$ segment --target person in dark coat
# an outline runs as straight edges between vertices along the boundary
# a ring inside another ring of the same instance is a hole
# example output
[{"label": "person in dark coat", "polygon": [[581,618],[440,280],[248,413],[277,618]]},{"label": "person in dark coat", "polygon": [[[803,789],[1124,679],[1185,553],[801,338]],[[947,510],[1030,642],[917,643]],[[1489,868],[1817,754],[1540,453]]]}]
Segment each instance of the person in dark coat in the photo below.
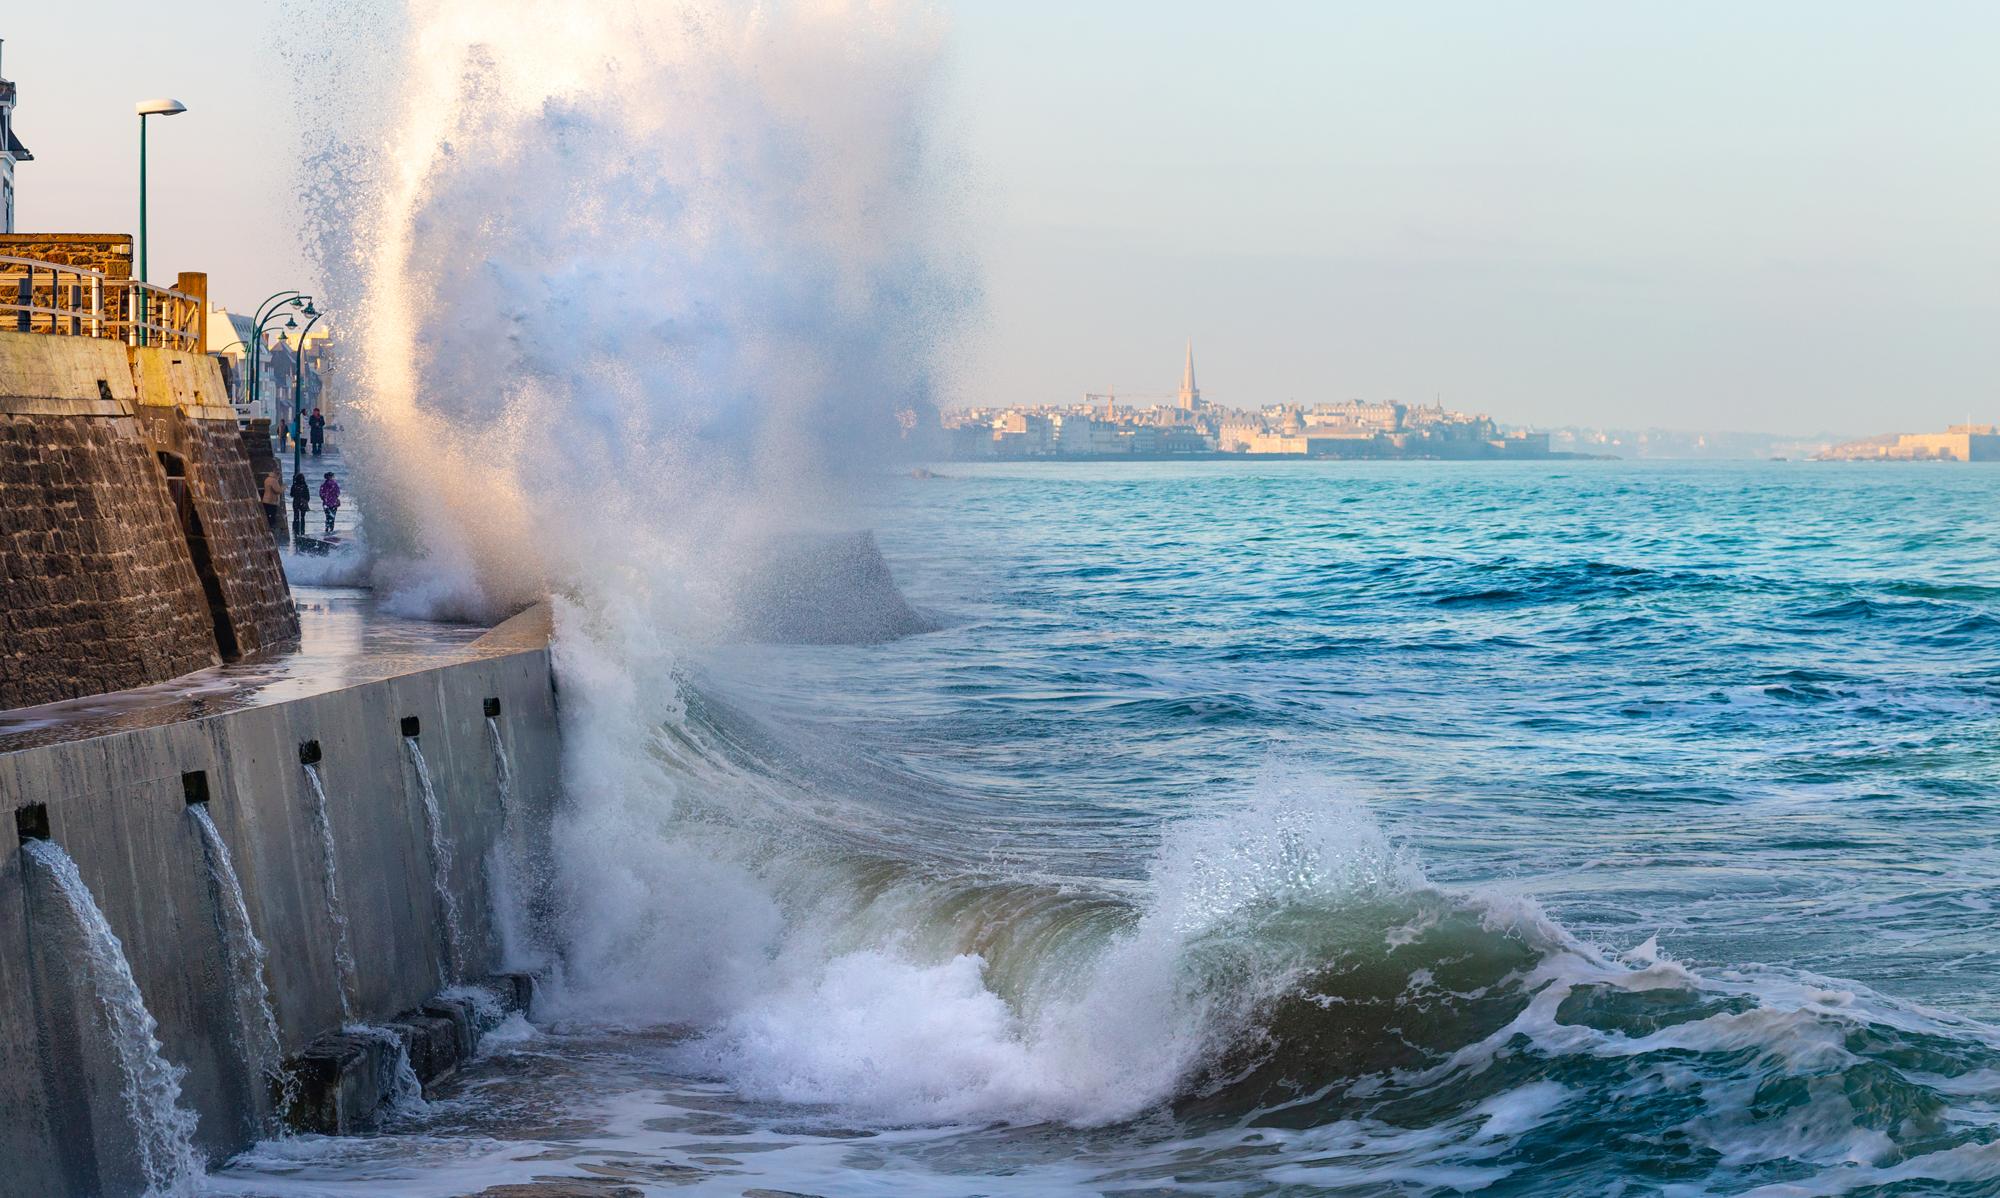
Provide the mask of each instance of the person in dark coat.
[{"label": "person in dark coat", "polygon": [[308,422],[311,450],[313,456],[321,456],[325,434],[326,421],[319,408],[315,407],[312,411]]},{"label": "person in dark coat", "polygon": [[310,488],[302,473],[295,473],[290,489],[290,494],[293,506],[293,534],[302,537],[305,533],[305,521],[310,502]]}]

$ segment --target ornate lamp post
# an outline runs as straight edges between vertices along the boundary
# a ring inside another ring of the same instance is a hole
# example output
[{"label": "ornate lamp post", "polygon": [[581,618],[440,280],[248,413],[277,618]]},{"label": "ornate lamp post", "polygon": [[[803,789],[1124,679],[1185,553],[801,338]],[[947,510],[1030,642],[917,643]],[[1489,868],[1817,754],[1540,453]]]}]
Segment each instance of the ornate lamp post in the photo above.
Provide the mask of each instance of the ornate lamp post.
[{"label": "ornate lamp post", "polygon": [[255,309],[256,332],[251,341],[250,374],[251,386],[251,400],[253,407],[261,397],[261,382],[260,361],[264,331],[269,322],[282,313],[285,307],[302,308],[308,314],[313,313],[312,298],[296,290],[278,292],[268,298]]},{"label": "ornate lamp post", "polygon": [[309,322],[299,334],[295,355],[295,381],[293,399],[293,407],[294,477],[302,470],[303,447],[301,435],[304,431],[300,415],[302,395],[303,355],[309,333],[323,316],[325,312],[314,312]]}]

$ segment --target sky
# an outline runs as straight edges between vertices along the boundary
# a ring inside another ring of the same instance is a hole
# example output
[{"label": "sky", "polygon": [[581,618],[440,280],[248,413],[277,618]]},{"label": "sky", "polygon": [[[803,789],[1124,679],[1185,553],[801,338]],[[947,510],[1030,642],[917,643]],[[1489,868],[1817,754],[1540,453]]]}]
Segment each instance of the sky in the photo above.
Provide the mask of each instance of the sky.
[{"label": "sky", "polygon": [[[1177,387],[1184,341],[1193,338],[1205,397],[1224,404],[1433,399],[1515,423],[1859,434],[2000,418],[2000,254],[1994,220],[2000,200],[2000,5],[1934,0],[1909,6],[1834,0],[1608,5],[1592,0],[1399,4],[1255,0],[1234,3],[945,0],[951,31],[934,135],[952,148],[984,298],[947,372],[945,405],[1068,401],[1105,390],[1139,402]],[[284,7],[261,0],[185,0],[174,7],[109,0],[88,10],[40,4],[0,14],[5,73],[22,87],[17,130],[38,158],[20,169],[22,227],[122,231],[135,220],[136,118],[117,88],[77,88],[67,52],[89,31],[93,78],[119,80],[132,97],[176,95],[191,112],[153,125],[153,272],[208,269],[215,294],[242,307],[283,286],[308,286],[289,159],[297,115],[271,29]]]}]

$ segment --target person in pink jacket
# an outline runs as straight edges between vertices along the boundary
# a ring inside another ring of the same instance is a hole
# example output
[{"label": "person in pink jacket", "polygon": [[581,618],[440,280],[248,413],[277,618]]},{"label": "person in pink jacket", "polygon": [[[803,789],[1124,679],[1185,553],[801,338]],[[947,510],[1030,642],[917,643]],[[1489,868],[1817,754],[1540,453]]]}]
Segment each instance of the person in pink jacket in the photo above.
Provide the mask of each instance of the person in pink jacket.
[{"label": "person in pink jacket", "polygon": [[334,530],[335,518],[341,499],[341,488],[333,473],[327,471],[319,488],[319,495],[325,516],[325,531],[330,533]]}]

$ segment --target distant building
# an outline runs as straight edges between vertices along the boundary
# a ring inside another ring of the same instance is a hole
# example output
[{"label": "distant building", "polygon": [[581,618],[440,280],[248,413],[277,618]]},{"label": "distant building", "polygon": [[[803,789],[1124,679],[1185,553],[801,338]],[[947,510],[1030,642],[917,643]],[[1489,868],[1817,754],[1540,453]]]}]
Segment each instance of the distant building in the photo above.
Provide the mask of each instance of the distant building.
[{"label": "distant building", "polygon": [[1963,424],[1948,427],[1944,433],[1891,434],[1836,446],[1819,455],[1823,460],[1928,461],[1988,462],[2000,460],[2000,427],[1992,424]]},{"label": "distant building", "polygon": [[1439,459],[1546,458],[1552,455],[1547,433],[1503,433],[1490,417],[1445,409],[1441,404],[1414,408],[1394,401],[1304,405],[1290,402],[1243,410],[1204,401],[1198,386],[1190,340],[1187,345],[1181,386],[1170,404],[1162,394],[1155,405],[1119,407],[1111,393],[1084,393],[1080,403],[967,408],[939,414],[951,454],[962,459],[1163,459],[1231,455],[1330,458],[1430,458]]},{"label": "distant building", "polygon": [[254,336],[254,326],[249,316],[230,312],[225,305],[211,302],[207,324],[207,353],[222,361],[231,403],[237,407],[240,418],[269,417],[269,411],[251,412],[249,406],[250,385],[247,376],[247,350],[250,338]]},{"label": "distant building", "polygon": [[31,161],[33,156],[15,135],[13,124],[13,112],[16,102],[16,85],[0,76],[0,233],[11,234],[16,232],[15,166],[19,162]]}]

